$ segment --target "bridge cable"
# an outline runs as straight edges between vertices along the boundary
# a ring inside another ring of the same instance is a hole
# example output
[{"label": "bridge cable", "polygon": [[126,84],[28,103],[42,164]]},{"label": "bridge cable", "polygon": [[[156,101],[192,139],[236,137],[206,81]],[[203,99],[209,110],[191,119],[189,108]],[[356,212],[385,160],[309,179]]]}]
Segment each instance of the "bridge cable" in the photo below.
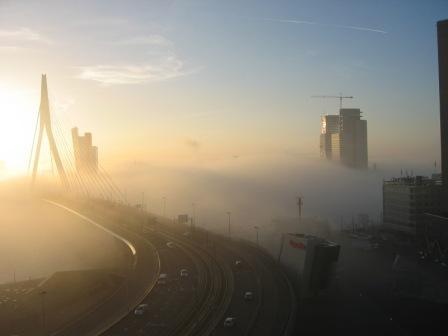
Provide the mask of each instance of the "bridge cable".
[{"label": "bridge cable", "polygon": [[28,164],[28,174],[30,171],[31,165],[33,157],[35,141],[37,132],[38,124],[39,124],[40,114],[38,110],[35,126],[34,133],[32,142],[31,151]]},{"label": "bridge cable", "polygon": [[72,153],[70,150],[69,146],[63,134],[63,133],[59,120],[56,118],[54,118],[56,122],[56,129],[61,139],[61,142],[63,146],[64,147],[62,151],[71,168],[71,176],[72,176],[76,177],[73,179],[79,186],[80,192],[84,194],[84,195],[88,195],[88,192],[86,187],[75,167],[74,164],[70,158]]}]

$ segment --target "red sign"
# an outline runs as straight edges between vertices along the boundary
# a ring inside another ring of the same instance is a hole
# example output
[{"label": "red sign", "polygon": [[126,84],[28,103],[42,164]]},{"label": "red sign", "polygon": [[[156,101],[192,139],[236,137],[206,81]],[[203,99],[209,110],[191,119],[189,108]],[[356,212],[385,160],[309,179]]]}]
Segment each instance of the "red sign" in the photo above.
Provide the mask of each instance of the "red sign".
[{"label": "red sign", "polygon": [[292,240],[290,240],[290,245],[294,248],[301,249],[305,250],[306,248],[305,244],[304,244],[301,242],[296,242]]}]

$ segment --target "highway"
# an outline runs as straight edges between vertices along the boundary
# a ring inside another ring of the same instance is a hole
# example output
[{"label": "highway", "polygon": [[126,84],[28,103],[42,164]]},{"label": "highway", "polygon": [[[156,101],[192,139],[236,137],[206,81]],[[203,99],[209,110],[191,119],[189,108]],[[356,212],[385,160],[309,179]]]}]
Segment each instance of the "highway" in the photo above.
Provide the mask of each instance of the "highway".
[{"label": "highway", "polygon": [[106,228],[105,224],[110,218],[105,217],[98,212],[93,217],[93,213],[86,214],[86,209],[78,211],[59,202],[52,202],[53,205],[64,209],[70,213],[103,228],[107,231],[114,230],[110,233],[129,247],[129,260],[127,269],[123,270],[123,274],[124,279],[122,288],[111,296],[106,301],[99,304],[92,310],[85,313],[77,319],[69,324],[51,334],[59,336],[97,335],[110,328],[110,326],[121,320],[137,304],[151,291],[157,280],[160,269],[160,258],[155,248],[151,243],[137,235],[131,231],[117,226]]},{"label": "highway", "polygon": [[[294,297],[291,293],[287,280],[283,273],[276,265],[272,258],[257,248],[237,240],[229,240],[216,235],[208,238],[216,246],[216,250],[232,268],[235,276],[235,289],[229,306],[226,312],[226,316],[236,317],[236,323],[232,330],[232,335],[284,335],[294,309]],[[220,323],[216,329],[213,335],[228,335],[230,331]],[[253,292],[255,298],[251,301],[244,300],[244,294],[247,290]],[[241,266],[235,266],[235,260],[241,260]]]},{"label": "highway", "polygon": [[[184,309],[191,308],[191,304],[195,302],[196,298],[195,287],[198,281],[198,273],[193,261],[189,256],[182,251],[177,250],[181,248],[176,245],[172,247],[167,246],[168,241],[162,237],[156,235],[150,240],[156,247],[160,257],[161,264],[160,273],[167,274],[168,278],[165,284],[157,285],[151,292],[141,303],[148,304],[148,309],[143,316],[137,316],[134,314],[129,314],[119,323],[103,334],[106,335],[121,335],[126,334],[130,335],[149,334],[165,335],[176,326],[172,323],[172,317],[181,314]],[[180,278],[179,271],[184,268],[190,272],[188,278]]]},{"label": "highway", "polygon": [[[200,230],[191,231],[185,226],[177,225],[161,219],[157,225],[149,224],[144,214],[128,207],[96,203],[88,205],[73,202],[71,206],[78,209],[83,214],[124,238],[136,248],[136,261],[128,276],[127,295],[119,295],[80,321],[60,335],[74,335],[73,330],[78,332],[90,330],[105,336],[127,335],[287,335],[287,325],[293,319],[291,315],[294,300],[285,278],[272,259],[256,248],[238,241],[230,241],[219,236],[208,234]],[[140,302],[148,305],[144,315],[136,316],[133,311]],[[223,322],[226,317],[236,317],[236,324],[230,328],[224,327]],[[157,284],[158,275],[163,273],[167,274],[167,283]],[[253,300],[248,301],[243,298],[246,291],[254,292]],[[180,277],[180,269],[187,269],[189,273],[188,277]],[[101,327],[92,327],[98,319],[105,320]],[[235,266],[235,260],[242,260],[241,266]]]}]

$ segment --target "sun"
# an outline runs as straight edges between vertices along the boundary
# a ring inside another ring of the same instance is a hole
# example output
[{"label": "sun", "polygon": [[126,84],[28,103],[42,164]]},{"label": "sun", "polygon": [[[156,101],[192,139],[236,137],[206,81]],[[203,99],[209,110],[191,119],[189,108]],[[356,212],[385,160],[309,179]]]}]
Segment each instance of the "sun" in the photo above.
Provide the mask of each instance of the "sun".
[{"label": "sun", "polygon": [[15,87],[9,87],[0,82],[0,113],[1,117],[0,128],[0,177],[15,175],[26,173],[30,156],[39,103],[37,92]]}]

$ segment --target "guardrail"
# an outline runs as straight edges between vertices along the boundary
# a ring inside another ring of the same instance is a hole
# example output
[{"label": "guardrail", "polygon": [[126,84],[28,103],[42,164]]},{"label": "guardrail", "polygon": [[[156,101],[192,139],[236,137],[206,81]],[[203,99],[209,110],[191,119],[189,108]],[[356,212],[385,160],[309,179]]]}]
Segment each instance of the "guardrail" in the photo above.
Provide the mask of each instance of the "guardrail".
[{"label": "guardrail", "polygon": [[[57,202],[46,199],[44,201],[67,211],[81,218],[91,224],[99,228],[125,244],[130,251],[133,258],[132,268],[136,268],[138,257],[136,247],[127,239],[116,233],[77,211]],[[147,245],[149,245],[156,255],[156,261],[157,263],[155,276],[153,280],[136,299],[132,306],[134,306],[141,302],[151,291],[154,287],[160,271],[160,258],[154,246],[148,240],[136,235],[135,233],[125,228],[121,227],[120,229],[128,232],[129,234],[134,235],[139,239],[143,239]],[[76,321],[72,321],[61,329],[51,333],[54,335],[64,334],[65,329],[72,327],[78,323],[84,318],[96,310],[102,307],[114,297],[111,295],[108,299],[99,303],[88,312],[81,315],[79,317]],[[118,322],[129,313],[128,306],[106,325],[95,329],[88,334],[93,336],[101,334]],[[112,294],[116,295],[118,290]]]}]

